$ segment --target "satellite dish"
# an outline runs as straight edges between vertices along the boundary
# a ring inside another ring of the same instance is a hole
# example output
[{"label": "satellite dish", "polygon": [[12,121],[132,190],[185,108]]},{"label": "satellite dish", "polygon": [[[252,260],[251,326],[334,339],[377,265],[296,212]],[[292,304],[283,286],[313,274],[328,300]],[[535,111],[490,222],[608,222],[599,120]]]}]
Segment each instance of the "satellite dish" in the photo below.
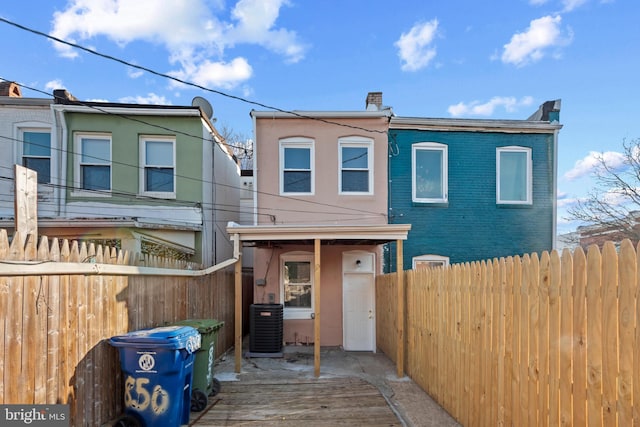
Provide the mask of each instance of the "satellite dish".
[{"label": "satellite dish", "polygon": [[214,118],[213,117],[213,109],[211,105],[205,98],[198,96],[197,96],[193,98],[191,105],[195,107],[199,107],[204,114],[210,119]]}]

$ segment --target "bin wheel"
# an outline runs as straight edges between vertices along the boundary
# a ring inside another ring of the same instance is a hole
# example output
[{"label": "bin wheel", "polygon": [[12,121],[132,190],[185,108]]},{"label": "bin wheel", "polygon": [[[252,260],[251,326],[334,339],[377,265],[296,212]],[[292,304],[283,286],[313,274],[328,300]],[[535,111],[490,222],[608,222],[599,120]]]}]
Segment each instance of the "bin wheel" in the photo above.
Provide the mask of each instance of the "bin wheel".
[{"label": "bin wheel", "polygon": [[213,378],[212,383],[212,389],[210,393],[210,396],[214,396],[218,394],[221,390],[221,384],[219,380],[215,378]]},{"label": "bin wheel", "polygon": [[124,415],[117,419],[113,425],[115,427],[142,427],[142,425],[139,420],[135,417],[130,415]]},{"label": "bin wheel", "polygon": [[195,412],[199,412],[205,409],[205,408],[208,403],[208,399],[207,395],[202,390],[197,389],[192,391],[191,398],[191,411]]}]

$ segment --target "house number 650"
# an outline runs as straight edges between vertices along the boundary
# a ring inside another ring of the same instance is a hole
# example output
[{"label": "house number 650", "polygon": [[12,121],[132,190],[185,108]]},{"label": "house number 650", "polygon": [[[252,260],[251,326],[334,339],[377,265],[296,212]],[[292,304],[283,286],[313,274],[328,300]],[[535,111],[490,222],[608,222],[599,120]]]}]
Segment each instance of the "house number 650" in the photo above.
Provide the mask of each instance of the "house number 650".
[{"label": "house number 650", "polygon": [[160,385],[156,385],[151,394],[145,386],[150,382],[148,378],[135,378],[128,376],[125,382],[125,393],[124,400],[125,406],[140,411],[146,410],[150,405],[153,412],[158,415],[164,413],[169,406],[169,394]]}]

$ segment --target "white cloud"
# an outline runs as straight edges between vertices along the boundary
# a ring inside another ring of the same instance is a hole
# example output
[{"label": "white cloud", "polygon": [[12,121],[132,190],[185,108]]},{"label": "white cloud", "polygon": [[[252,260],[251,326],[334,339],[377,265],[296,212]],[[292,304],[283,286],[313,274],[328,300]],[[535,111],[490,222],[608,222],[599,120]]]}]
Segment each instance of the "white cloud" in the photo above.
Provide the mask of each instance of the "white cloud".
[{"label": "white cloud", "polygon": [[571,181],[581,177],[590,175],[598,170],[601,166],[603,160],[609,168],[618,169],[625,165],[625,158],[622,153],[609,151],[604,153],[600,152],[591,151],[588,155],[576,162],[573,168],[564,174],[564,178]]},{"label": "white cloud", "polygon": [[461,102],[455,105],[451,105],[448,109],[449,114],[455,117],[468,115],[487,116],[492,116],[496,108],[503,107],[508,112],[514,112],[519,108],[525,106],[530,106],[533,102],[533,98],[530,96],[525,96],[519,100],[514,97],[494,97],[489,101],[485,103],[481,103],[478,101],[474,101],[467,103]]},{"label": "white cloud", "polygon": [[135,68],[128,68],[127,73],[130,78],[135,79],[136,79],[142,76],[143,75],[143,71]]},{"label": "white cloud", "polygon": [[171,102],[164,97],[165,96],[158,95],[154,93],[150,93],[145,96],[132,96],[120,98],[118,102],[125,103],[141,104],[156,105],[171,105]]},{"label": "white cloud", "polygon": [[562,0],[562,3],[564,7],[563,12],[568,12],[572,11],[586,3],[589,0]]},{"label": "white cloud", "polygon": [[[228,89],[234,87],[250,78],[252,74],[252,68],[244,58],[239,57],[234,59],[230,63],[218,62],[213,62],[206,60],[197,64],[186,64],[181,71],[173,72],[169,74],[184,81],[188,81],[205,87],[214,86]],[[179,86],[179,84],[172,82],[172,86]]]},{"label": "white cloud", "polygon": [[303,58],[306,46],[298,42],[296,32],[284,29],[274,29],[275,24],[281,7],[290,3],[285,0],[239,0],[231,12],[237,23],[226,35],[229,44],[242,43],[256,43],[285,56],[291,62],[297,62]]},{"label": "white cloud", "polygon": [[[563,12],[568,12],[572,11],[586,3],[589,0],[561,0],[561,4],[563,5]],[[549,0],[529,0],[529,4],[534,6],[538,6],[543,5],[549,3]],[[605,3],[613,0],[601,0],[601,3]]]},{"label": "white cloud", "polygon": [[567,35],[563,35],[560,27],[562,18],[559,14],[555,16],[547,16],[537,19],[531,21],[529,27],[523,32],[514,34],[508,44],[504,45],[504,49],[501,58],[504,63],[510,63],[518,66],[522,66],[540,60],[545,54],[547,50],[564,46],[570,43],[572,36],[568,30]]},{"label": "white cloud", "polygon": [[57,89],[65,89],[65,85],[64,84],[61,80],[57,79],[45,83],[45,90],[52,92]]},{"label": "white cloud", "polygon": [[[143,41],[162,46],[166,49],[169,62],[179,67],[173,74],[186,75],[198,75],[197,70],[215,69],[217,73],[232,73],[229,75],[206,79],[200,76],[200,81],[222,81],[225,88],[229,88],[232,82],[239,83],[251,76],[250,69],[245,59],[237,58],[229,62],[225,57],[225,50],[240,43],[256,44],[285,57],[286,61],[295,62],[303,58],[307,47],[300,42],[295,32],[282,28],[277,28],[276,24],[281,8],[289,3],[285,0],[239,0],[233,9],[230,22],[215,15],[222,12],[222,2],[207,0],[121,0],[71,0],[65,10],[54,13],[51,35],[61,39],[84,45],[102,36],[123,47],[134,41]],[[61,55],[72,58],[78,56],[78,51],[68,46],[55,43],[54,45]],[[137,72],[130,73],[130,77],[137,77]]]},{"label": "white cloud", "polygon": [[400,39],[394,43],[398,50],[398,54],[402,62],[401,69],[404,71],[416,71],[428,66],[436,54],[436,49],[432,44],[437,34],[439,24],[437,18],[433,20],[415,25],[406,33],[402,33]]}]

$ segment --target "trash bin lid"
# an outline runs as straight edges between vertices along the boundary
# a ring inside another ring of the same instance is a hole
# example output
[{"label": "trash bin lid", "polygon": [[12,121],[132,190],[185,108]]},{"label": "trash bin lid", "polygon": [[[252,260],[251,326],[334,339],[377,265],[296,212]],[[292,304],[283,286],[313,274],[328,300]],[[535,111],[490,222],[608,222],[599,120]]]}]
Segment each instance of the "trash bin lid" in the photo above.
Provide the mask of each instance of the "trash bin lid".
[{"label": "trash bin lid", "polygon": [[182,326],[175,325],[169,326],[159,327],[134,331],[122,335],[116,336],[110,338],[110,344],[116,347],[133,347],[149,349],[149,348],[173,350],[184,349],[191,353],[199,349],[201,345],[201,335],[195,328],[188,326]]},{"label": "trash bin lid", "polygon": [[197,329],[201,334],[205,334],[217,331],[219,329],[224,325],[224,321],[219,321],[215,319],[186,319],[174,323],[175,325],[179,325],[190,326]]}]

